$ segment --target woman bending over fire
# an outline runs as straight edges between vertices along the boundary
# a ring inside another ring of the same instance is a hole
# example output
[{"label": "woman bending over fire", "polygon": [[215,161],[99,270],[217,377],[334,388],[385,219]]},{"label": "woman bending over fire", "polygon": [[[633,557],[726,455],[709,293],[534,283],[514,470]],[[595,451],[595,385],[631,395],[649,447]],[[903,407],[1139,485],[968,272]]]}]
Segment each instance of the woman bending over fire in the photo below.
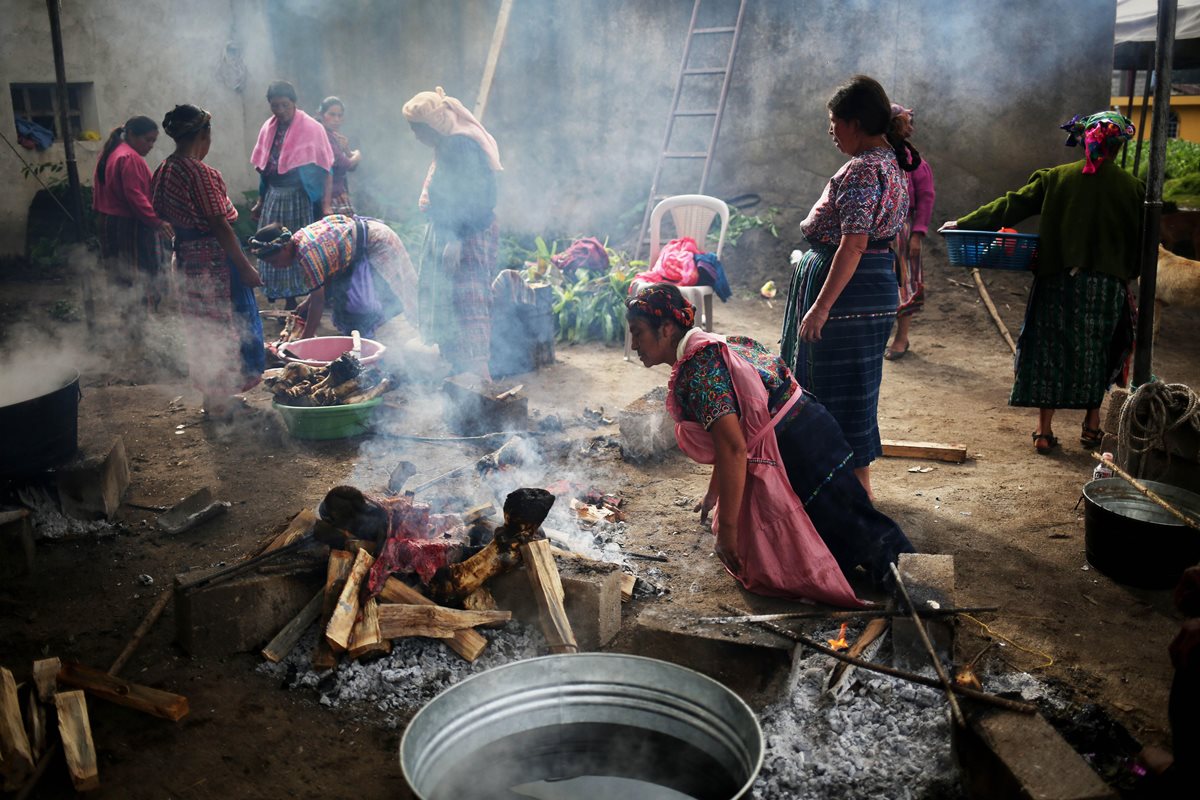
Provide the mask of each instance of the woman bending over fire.
[{"label": "woman bending over fire", "polygon": [[760,594],[809,599],[840,606],[860,605],[845,577],[860,567],[878,588],[890,586],[890,563],[914,549],[896,523],[874,508],[851,466],[851,450],[835,420],[824,407],[798,385],[781,359],[750,338],[718,336],[694,327],[695,310],[674,285],[656,284],[641,291],[626,304],[632,345],[644,365],[672,364],[666,407],[676,422],[676,438],[682,450],[696,462],[715,465],[707,492],[698,508],[703,522],[712,511],[717,556],[748,591]]}]

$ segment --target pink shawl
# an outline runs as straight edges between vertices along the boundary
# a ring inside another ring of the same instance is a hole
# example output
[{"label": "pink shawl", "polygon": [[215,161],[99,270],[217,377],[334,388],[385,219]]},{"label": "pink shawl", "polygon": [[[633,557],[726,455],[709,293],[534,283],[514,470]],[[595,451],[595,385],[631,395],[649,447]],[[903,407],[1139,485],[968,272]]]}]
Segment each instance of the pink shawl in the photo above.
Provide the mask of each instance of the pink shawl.
[{"label": "pink shawl", "polygon": [[[297,167],[313,164],[327,171],[331,169],[334,157],[327,132],[322,124],[298,108],[285,135],[279,158],[278,171],[282,175]],[[278,125],[278,121],[273,114],[261,127],[251,158],[252,165],[261,171],[266,169],[272,144]]]},{"label": "pink shawl", "polygon": [[[730,352],[724,337],[698,330],[689,337],[683,355],[674,366],[668,388],[667,409],[676,421],[676,439],[683,452],[698,463],[711,464],[716,460],[712,436],[697,422],[685,421],[674,391],[680,365],[706,345],[717,343],[731,375],[740,410],[740,422],[747,447],[747,474],[742,506],[738,513],[737,555],[742,569],[735,577],[747,591],[758,594],[816,601],[840,607],[855,608],[863,605],[849,585],[838,564],[815,529],[802,504],[791,488],[774,433],[774,424],[801,396],[798,387],[787,404],[772,418],[768,405],[768,394],[755,367]],[[719,502],[712,523],[715,534],[721,509]]]}]

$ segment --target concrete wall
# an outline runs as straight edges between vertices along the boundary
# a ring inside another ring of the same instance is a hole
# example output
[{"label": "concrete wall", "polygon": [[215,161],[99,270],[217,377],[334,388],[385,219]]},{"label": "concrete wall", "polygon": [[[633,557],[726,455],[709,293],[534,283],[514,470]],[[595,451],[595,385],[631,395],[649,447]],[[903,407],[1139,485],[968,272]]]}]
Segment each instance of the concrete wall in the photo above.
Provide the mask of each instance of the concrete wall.
[{"label": "concrete wall", "polygon": [[[63,3],[62,22],[67,81],[93,83],[95,117],[90,121],[103,137],[132,115],[143,114],[158,120],[176,103],[191,102],[213,113],[214,143],[207,161],[223,173],[235,200],[240,200],[240,191],[258,185],[247,158],[263,114],[257,100],[274,74],[274,59],[266,32],[264,0],[162,0],[157,3],[137,3],[119,0],[92,0]],[[52,83],[55,79],[46,5],[42,0],[0,0],[0,89],[0,127],[15,144],[15,131],[9,83]],[[25,220],[30,200],[39,188],[34,180],[22,178],[22,165],[6,146],[0,157],[0,179],[7,190],[0,194],[0,254],[23,251]],[[241,44],[249,78],[246,90],[240,93],[223,84],[217,75],[226,43],[232,35]],[[89,184],[102,143],[80,142],[75,148],[81,180]],[[35,162],[62,162],[65,156],[59,142],[42,153],[18,148],[25,159]],[[164,134],[147,159],[152,169],[172,150],[172,143]]]},{"label": "concrete wall", "polygon": [[[753,191],[783,210],[783,234],[798,239],[796,226],[844,159],[827,139],[825,101],[838,83],[857,71],[877,76],[895,99],[917,109],[915,141],[934,167],[938,186],[937,220],[960,215],[1024,180],[1033,169],[1079,156],[1063,147],[1058,125],[1074,114],[1108,106],[1115,0],[1049,0],[1004,5],[978,0],[758,0],[750,2],[708,193],[726,197]],[[103,130],[138,112],[160,116],[175,101],[198,102],[215,112],[215,142],[210,161],[225,173],[233,191],[254,187],[247,161],[257,127],[268,114],[264,87],[276,76],[296,82],[302,106],[312,112],[324,95],[337,93],[347,102],[346,132],[365,157],[350,183],[363,208],[393,218],[412,217],[430,153],[413,138],[399,110],[408,96],[438,84],[473,106],[500,0],[357,0],[338,4],[317,0],[227,0],[201,4],[170,0],[158,6],[97,0],[69,5],[65,36],[70,80],[94,80]],[[498,140],[504,162],[499,210],[503,226],[536,232],[612,234],[614,242],[630,232],[613,222],[645,198],[661,143],[692,3],[682,0],[516,0],[485,120]],[[53,79],[44,4],[37,0],[0,0],[6,23],[0,39],[0,73],[8,81]],[[215,72],[231,28],[244,47],[250,78],[242,95],[221,86]],[[14,192],[0,201],[0,230],[12,231],[21,203]],[[0,174],[21,185],[19,166],[9,157]],[[737,8],[733,0],[704,0],[716,25],[721,5]],[[12,131],[11,108],[0,102],[0,125]],[[695,180],[664,186],[670,192],[694,191]],[[700,92],[683,105],[709,105],[713,100]],[[154,164],[168,151],[165,144],[150,155]]]}]

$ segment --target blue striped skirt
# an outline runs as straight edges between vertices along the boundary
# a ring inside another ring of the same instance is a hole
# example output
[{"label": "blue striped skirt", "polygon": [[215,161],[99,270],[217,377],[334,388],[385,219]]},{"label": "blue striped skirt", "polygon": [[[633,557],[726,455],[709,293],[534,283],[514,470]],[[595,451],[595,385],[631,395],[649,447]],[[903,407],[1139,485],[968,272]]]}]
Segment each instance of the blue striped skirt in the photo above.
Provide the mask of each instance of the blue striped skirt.
[{"label": "blue striped skirt", "polygon": [[884,352],[898,307],[898,290],[891,251],[873,248],[864,253],[854,274],[833,306],[818,342],[808,343],[799,340],[800,321],[815,301],[825,282],[835,251],[833,247],[815,247],[804,255],[793,276],[785,316],[781,352],[799,384],[817,397],[839,424],[853,452],[851,467],[865,467],[882,454],[877,415]]},{"label": "blue striped skirt", "polygon": [[[263,201],[259,223],[260,227],[277,222],[294,232],[314,222],[317,218],[313,204],[302,185],[279,187],[268,185]],[[258,265],[264,284],[264,291],[268,299],[273,301],[282,297],[295,297],[309,294],[312,290],[302,279],[300,270],[291,265],[276,267],[260,259]]]}]

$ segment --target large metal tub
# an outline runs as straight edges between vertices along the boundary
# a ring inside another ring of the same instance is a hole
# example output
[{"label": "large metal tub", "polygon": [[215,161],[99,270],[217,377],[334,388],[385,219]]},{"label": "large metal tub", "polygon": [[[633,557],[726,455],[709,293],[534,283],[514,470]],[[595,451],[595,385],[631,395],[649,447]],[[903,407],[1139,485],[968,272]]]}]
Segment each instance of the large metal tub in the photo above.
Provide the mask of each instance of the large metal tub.
[{"label": "large metal tub", "polygon": [[413,716],[400,745],[401,766],[412,790],[423,800],[465,800],[532,797],[537,798],[696,798],[700,800],[725,800],[747,796],[763,761],[762,732],[753,711],[729,689],[704,675],[664,661],[619,654],[554,655],[508,664],[471,677],[440,694]]},{"label": "large metal tub", "polygon": [[[1166,589],[1173,587],[1184,570],[1200,561],[1200,532],[1185,525],[1179,519],[1148,499],[1121,477],[1093,480],[1084,486],[1086,558],[1091,565],[1117,582],[1141,588]],[[1143,485],[1185,514],[1200,521],[1200,496],[1182,488],[1155,481],[1142,481]]]}]

